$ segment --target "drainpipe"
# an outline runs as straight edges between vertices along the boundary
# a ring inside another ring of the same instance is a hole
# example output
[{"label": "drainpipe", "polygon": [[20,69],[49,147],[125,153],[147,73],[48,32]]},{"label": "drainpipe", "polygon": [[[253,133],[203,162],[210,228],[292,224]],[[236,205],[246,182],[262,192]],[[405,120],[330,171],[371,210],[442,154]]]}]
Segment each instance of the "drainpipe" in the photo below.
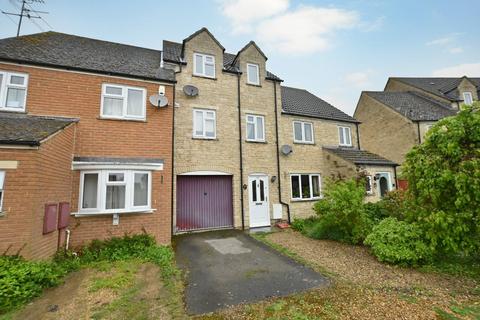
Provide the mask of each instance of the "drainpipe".
[{"label": "drainpipe", "polygon": [[359,127],[358,123],[355,123],[356,127],[357,142],[358,150],[361,150],[360,142],[359,133]]},{"label": "drainpipe", "polygon": [[279,143],[279,136],[278,115],[278,107],[277,100],[276,85],[276,81],[274,81],[274,100],[275,118],[275,122],[276,144],[276,148],[277,168],[278,188],[279,196],[279,200],[280,204],[285,205],[287,208],[287,212],[288,222],[290,225],[291,221],[290,210],[289,204],[282,201],[281,182],[280,158]]},{"label": "drainpipe", "polygon": [[417,122],[417,126],[418,138],[418,144],[421,144],[421,139],[420,126],[420,122]]},{"label": "drainpipe", "polygon": [[[172,109],[173,107],[172,116],[172,155],[171,160],[172,164],[171,173],[171,233],[169,234],[173,235],[174,233],[174,183],[175,179],[174,168],[174,163],[175,141],[175,113],[176,91],[176,85],[174,82],[173,87],[173,96]],[[175,82],[176,80],[176,74],[181,73],[182,71],[182,66],[181,63],[179,66],[179,70],[174,72],[175,76]]]},{"label": "drainpipe", "polygon": [[397,171],[397,167],[395,164],[394,168],[394,172],[395,184],[395,189],[398,190],[398,186]]},{"label": "drainpipe", "polygon": [[241,116],[241,107],[240,86],[240,82],[241,74],[237,72],[237,85],[238,107],[238,115],[239,137],[239,142],[240,164],[240,192],[241,212],[242,230],[245,230],[244,203],[243,176],[243,160],[242,139]]}]

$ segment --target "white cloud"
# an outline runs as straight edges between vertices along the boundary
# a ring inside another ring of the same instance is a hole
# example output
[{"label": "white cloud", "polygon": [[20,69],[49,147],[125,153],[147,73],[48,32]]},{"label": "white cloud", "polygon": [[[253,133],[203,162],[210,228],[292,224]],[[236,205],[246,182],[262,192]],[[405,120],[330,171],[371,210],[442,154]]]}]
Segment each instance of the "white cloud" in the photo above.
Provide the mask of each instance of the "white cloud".
[{"label": "white cloud", "polygon": [[365,32],[369,32],[378,30],[382,28],[385,22],[386,18],[385,16],[381,16],[372,21],[359,23],[360,29]]},{"label": "white cloud", "polygon": [[252,23],[256,22],[259,20],[284,12],[289,7],[289,0],[219,0],[221,7],[222,13],[231,21],[233,32],[237,34],[242,33],[247,33],[252,31]]},{"label": "white cloud", "polygon": [[366,89],[370,84],[370,74],[373,72],[370,70],[368,70],[364,72],[354,72],[346,75],[345,77],[345,81],[350,84],[356,87]]},{"label": "white cloud", "polygon": [[479,63],[461,64],[436,70],[431,74],[435,77],[460,77],[466,75],[466,76],[475,77],[479,77],[480,75],[480,61]]},{"label": "white cloud", "polygon": [[442,46],[449,44],[454,40],[453,36],[447,36],[449,37],[445,37],[433,40],[426,43],[427,46],[439,45]]},{"label": "white cloud", "polygon": [[463,53],[464,49],[461,47],[452,47],[454,48],[450,48],[449,51],[450,53],[455,54],[459,53]]},{"label": "white cloud", "polygon": [[358,22],[358,16],[356,12],[339,9],[307,6],[301,6],[298,9],[268,18],[260,22],[256,29],[256,33],[259,40],[268,45],[284,53],[295,54],[302,54],[311,53],[328,49],[331,45],[331,39],[336,30],[354,27]]}]

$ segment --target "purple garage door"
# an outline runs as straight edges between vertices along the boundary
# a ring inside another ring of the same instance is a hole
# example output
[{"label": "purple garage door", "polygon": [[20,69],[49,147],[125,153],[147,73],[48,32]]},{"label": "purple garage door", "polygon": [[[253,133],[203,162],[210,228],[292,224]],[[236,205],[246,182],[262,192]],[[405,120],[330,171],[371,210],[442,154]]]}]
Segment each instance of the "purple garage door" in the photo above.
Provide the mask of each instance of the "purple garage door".
[{"label": "purple garage door", "polygon": [[177,214],[176,225],[177,231],[187,231],[214,228],[233,227],[232,182],[232,176],[177,176]]}]

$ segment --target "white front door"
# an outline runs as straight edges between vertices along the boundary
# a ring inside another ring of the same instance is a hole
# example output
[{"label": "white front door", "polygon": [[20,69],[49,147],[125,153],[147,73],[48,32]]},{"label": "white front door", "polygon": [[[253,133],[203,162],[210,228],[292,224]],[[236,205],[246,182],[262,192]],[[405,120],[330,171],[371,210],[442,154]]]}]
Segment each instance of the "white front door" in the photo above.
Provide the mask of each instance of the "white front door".
[{"label": "white front door", "polygon": [[251,228],[256,227],[270,226],[270,222],[269,205],[268,197],[269,193],[268,188],[268,176],[264,175],[253,175],[249,177],[249,204],[250,226]]}]

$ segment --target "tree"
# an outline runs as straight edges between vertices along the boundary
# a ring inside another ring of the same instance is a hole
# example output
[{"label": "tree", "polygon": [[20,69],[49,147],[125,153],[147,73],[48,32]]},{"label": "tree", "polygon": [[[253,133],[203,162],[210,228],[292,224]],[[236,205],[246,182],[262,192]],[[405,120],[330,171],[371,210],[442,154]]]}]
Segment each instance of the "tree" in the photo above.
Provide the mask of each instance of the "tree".
[{"label": "tree", "polygon": [[407,219],[420,225],[425,233],[425,238],[429,241],[432,248],[438,252],[461,252],[472,253],[480,248],[480,103],[476,102],[471,106],[463,106],[462,110],[455,116],[446,118],[441,120],[429,130],[424,143],[413,148],[407,155],[403,171],[409,182],[409,190],[416,205],[416,211],[409,213]]}]

